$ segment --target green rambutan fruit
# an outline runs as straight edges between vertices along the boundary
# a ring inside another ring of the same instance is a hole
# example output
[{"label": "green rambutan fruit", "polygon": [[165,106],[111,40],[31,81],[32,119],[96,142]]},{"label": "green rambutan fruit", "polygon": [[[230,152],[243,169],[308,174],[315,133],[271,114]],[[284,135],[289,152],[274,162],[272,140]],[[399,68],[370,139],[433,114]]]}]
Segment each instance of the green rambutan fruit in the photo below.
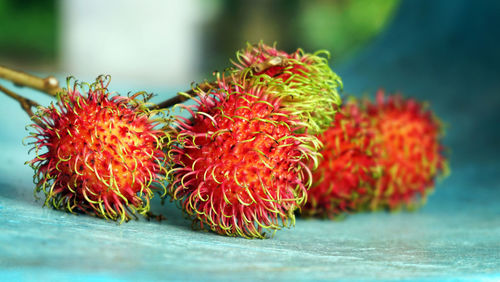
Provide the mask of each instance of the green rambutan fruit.
[{"label": "green rambutan fruit", "polygon": [[[163,180],[166,176],[164,145],[168,142],[168,136],[164,131],[157,129],[165,120],[158,115],[160,111],[148,111],[144,101],[137,98],[141,93],[128,97],[113,95],[106,89],[110,81],[100,76],[94,84],[75,84],[72,90],[69,86],[65,93],[59,94],[56,105],[52,104],[48,107],[40,107],[35,118],[38,123],[31,126],[34,130],[29,137],[34,140],[31,144],[36,153],[36,157],[28,162],[35,171],[34,181],[36,185],[35,194],[42,192],[45,196],[45,205],[72,212],[84,212],[108,219],[124,221],[128,220],[137,213],[145,215],[149,210],[149,202],[155,189],[165,190]],[[85,94],[81,93],[87,85],[88,89]]]},{"label": "green rambutan fruit", "polygon": [[192,115],[191,120],[178,116],[177,131],[169,152],[173,165],[170,171],[170,181],[169,194],[175,199],[180,201],[184,211],[202,226],[222,235],[252,238],[265,238],[268,234],[266,230],[274,232],[280,228],[294,225],[294,211],[303,204],[306,198],[306,190],[311,184],[310,170],[307,165],[309,161],[316,162],[319,143],[316,137],[301,132],[304,126],[297,116],[292,115],[283,104],[283,97],[277,94],[279,89],[255,79],[249,79],[235,75],[228,77],[217,78],[217,86],[206,93],[197,88],[196,106],[184,106]]},{"label": "green rambutan fruit", "polygon": [[269,84],[275,84],[283,89],[275,94],[281,98],[281,103],[287,106],[288,111],[304,123],[310,134],[320,133],[327,129],[333,121],[341,102],[337,89],[343,87],[340,77],[332,71],[328,64],[329,53],[325,51],[319,51],[313,54],[305,53],[301,48],[290,54],[260,42],[256,45],[248,45],[246,49],[237,52],[237,62],[233,62],[238,71],[251,70],[255,76]]}]

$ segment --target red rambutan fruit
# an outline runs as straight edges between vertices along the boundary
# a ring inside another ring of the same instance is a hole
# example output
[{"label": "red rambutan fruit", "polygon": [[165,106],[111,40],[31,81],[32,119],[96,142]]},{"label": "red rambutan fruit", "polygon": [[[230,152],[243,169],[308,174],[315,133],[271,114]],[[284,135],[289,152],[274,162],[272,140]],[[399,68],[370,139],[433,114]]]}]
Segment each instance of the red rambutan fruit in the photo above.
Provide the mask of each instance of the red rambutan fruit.
[{"label": "red rambutan fruit", "polygon": [[174,165],[170,172],[171,184],[169,191],[173,198],[181,201],[184,211],[200,223],[201,228],[206,227],[219,234],[252,238],[267,238],[266,230],[275,231],[281,228],[293,225],[295,220],[294,211],[306,200],[306,190],[311,182],[310,172],[306,164],[311,160],[316,160],[319,143],[315,137],[304,133],[297,133],[303,126],[300,121],[283,107],[281,98],[276,93],[276,89],[257,80],[246,79],[236,76],[217,78],[217,86],[207,93],[198,91],[195,106],[184,106],[192,115],[191,120],[179,117],[176,140],[168,153]]},{"label": "red rambutan fruit", "polygon": [[153,194],[153,190],[163,186],[163,181],[167,172],[165,168],[166,155],[162,150],[168,136],[163,131],[155,129],[162,122],[161,118],[152,119],[156,113],[148,110],[143,101],[137,99],[140,93],[131,97],[113,96],[108,91],[109,78],[99,77],[95,83],[88,86],[88,93],[82,94],[84,86],[75,84],[73,89],[68,86],[67,92],[59,95],[57,105],[52,104],[48,107],[41,107],[37,114],[38,124],[31,125],[35,130],[31,135],[36,155],[34,159],[28,162],[35,171],[34,181],[36,185],[35,194],[42,192],[46,195],[45,204],[72,212],[83,212],[114,220],[128,220],[137,213],[144,214],[149,211],[149,202]]},{"label": "red rambutan fruit", "polygon": [[373,134],[369,131],[367,126],[369,121],[354,102],[349,102],[341,108],[330,127],[317,137],[325,145],[320,151],[323,157],[320,161],[317,169],[313,171],[313,183],[308,192],[308,201],[301,211],[303,216],[327,217],[332,219],[346,212],[363,210],[372,196],[372,188],[376,182],[376,174],[377,170],[376,161],[373,155]]},{"label": "red rambutan fruit", "polygon": [[287,107],[291,114],[298,117],[306,126],[311,134],[321,133],[331,124],[341,102],[337,89],[343,87],[340,77],[332,71],[328,64],[328,51],[319,51],[313,54],[305,53],[301,48],[290,54],[260,42],[256,45],[248,45],[246,49],[237,52],[237,62],[232,62],[240,72],[246,69],[252,70],[254,76],[269,83],[276,84],[283,89],[276,94],[281,98],[281,103]]},{"label": "red rambutan fruit", "polygon": [[366,99],[350,102],[342,107],[331,127],[317,137],[325,145],[321,151],[323,158],[318,165],[318,169],[313,171],[314,182],[308,193],[308,201],[302,210],[302,215],[334,218],[345,212],[385,209],[393,210],[401,207],[414,208],[418,202],[422,202],[433,188],[436,177],[447,170],[446,163],[441,143],[442,129],[439,121],[425,106],[412,99],[403,99],[399,94],[384,98],[384,92],[378,91],[376,104]]},{"label": "red rambutan fruit", "polygon": [[365,100],[366,113],[371,122],[371,128],[374,132],[378,149],[377,156],[377,163],[381,168],[382,173],[375,186],[373,199],[371,203],[371,209],[383,208],[394,209],[404,206],[412,209],[416,203],[424,201],[428,193],[434,188],[435,178],[447,169],[441,139],[443,135],[441,123],[424,105],[412,99],[405,99],[396,94],[385,99],[383,91],[378,91],[375,104]]}]

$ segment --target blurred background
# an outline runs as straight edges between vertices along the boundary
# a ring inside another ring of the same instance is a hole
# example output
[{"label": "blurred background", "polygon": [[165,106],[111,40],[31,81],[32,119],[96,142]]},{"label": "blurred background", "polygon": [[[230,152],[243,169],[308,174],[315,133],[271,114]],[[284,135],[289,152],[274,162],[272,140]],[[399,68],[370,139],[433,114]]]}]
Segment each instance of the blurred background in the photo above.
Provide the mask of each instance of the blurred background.
[{"label": "blurred background", "polygon": [[247,42],[254,43],[262,40],[269,44],[277,42],[280,49],[292,51],[299,47],[310,51],[325,49],[331,51],[334,62],[340,62],[352,56],[377,35],[392,18],[400,0],[346,0],[324,1],[286,0],[269,1],[195,0],[178,1],[146,0],[142,1],[124,0],[101,1],[97,0],[74,0],[70,1],[42,0],[19,1],[13,0],[0,0],[0,60],[5,64],[25,69],[58,72],[92,78],[102,73],[110,74],[118,80],[127,80],[146,85],[153,84],[161,86],[185,84],[208,76],[215,70],[222,70],[229,65],[229,59],[234,57],[236,50],[243,48]]}]

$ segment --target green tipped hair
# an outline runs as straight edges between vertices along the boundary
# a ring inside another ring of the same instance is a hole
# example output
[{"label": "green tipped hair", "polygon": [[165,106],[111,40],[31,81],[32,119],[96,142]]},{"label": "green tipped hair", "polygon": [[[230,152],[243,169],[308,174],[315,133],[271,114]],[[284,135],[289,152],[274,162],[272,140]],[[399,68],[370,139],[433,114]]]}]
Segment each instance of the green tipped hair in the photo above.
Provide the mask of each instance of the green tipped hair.
[{"label": "green tipped hair", "polygon": [[[275,44],[271,48],[261,42],[256,45],[248,45],[246,49],[238,51],[236,55],[237,61],[232,63],[238,68],[233,72],[244,72],[245,68],[252,72],[251,74],[266,84],[275,85],[281,88],[278,95],[282,100],[286,110],[303,121],[311,134],[318,134],[324,132],[331,124],[341,104],[341,99],[338,92],[343,87],[341,78],[328,66],[329,52],[322,49],[312,54],[306,53],[301,49],[289,54],[275,49]],[[270,75],[265,71],[257,72],[256,66],[276,57],[280,57],[280,74]]]}]

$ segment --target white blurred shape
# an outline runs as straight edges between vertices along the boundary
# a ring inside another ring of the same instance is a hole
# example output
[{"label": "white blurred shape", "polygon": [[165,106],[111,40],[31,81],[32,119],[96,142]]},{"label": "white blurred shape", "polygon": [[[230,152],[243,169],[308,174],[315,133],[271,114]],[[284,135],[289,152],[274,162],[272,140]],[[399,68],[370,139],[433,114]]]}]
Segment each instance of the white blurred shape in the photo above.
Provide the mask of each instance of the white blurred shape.
[{"label": "white blurred shape", "polygon": [[74,0],[70,1],[61,1],[62,27],[61,35],[62,67],[63,71],[76,77],[81,80],[90,80],[101,74],[111,74],[114,82],[124,82],[144,84],[151,84],[162,86],[188,84],[197,78],[199,70],[201,35],[200,26],[204,19],[199,0],[143,0],[139,1],[129,0]]}]

